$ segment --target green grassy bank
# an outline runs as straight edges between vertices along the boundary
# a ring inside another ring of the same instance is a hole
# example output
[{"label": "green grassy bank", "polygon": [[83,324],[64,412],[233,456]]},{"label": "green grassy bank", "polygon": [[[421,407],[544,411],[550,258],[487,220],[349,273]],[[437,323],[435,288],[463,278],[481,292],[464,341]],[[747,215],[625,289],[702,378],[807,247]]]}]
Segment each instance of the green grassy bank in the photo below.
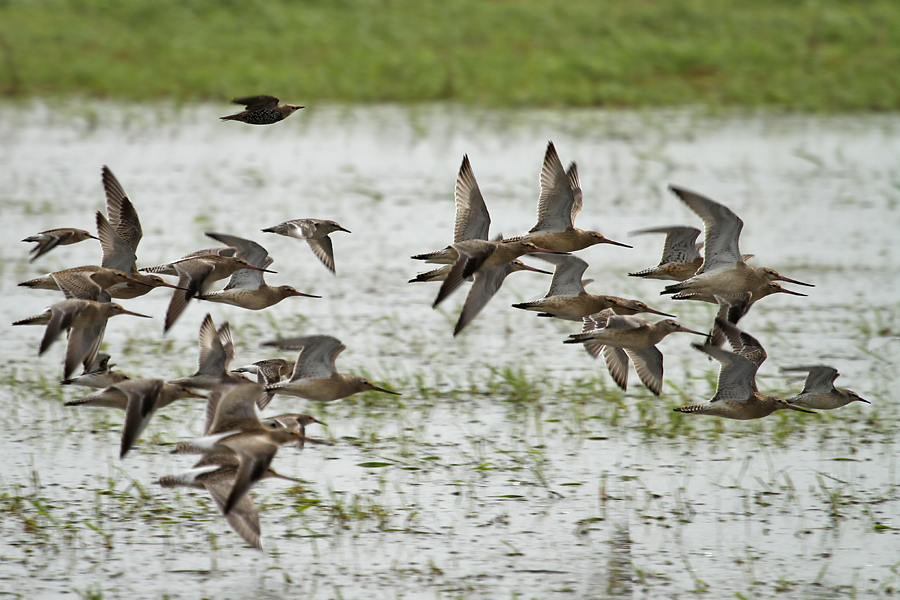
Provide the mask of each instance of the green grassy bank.
[{"label": "green grassy bank", "polygon": [[767,106],[803,111],[897,110],[900,106],[900,3],[895,0],[850,1],[632,0],[499,1],[473,0],[201,0],[0,0],[0,93],[8,97],[77,95],[127,99],[224,99],[246,94],[272,93],[289,102],[390,102],[451,101],[497,106],[647,106],[697,104],[716,106]]}]

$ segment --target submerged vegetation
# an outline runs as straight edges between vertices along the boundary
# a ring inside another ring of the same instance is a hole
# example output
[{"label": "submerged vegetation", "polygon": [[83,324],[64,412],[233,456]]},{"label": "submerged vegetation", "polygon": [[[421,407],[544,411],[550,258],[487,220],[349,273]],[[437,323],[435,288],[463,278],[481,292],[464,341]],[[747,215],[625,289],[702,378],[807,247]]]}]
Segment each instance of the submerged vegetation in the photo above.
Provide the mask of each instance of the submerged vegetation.
[{"label": "submerged vegetation", "polygon": [[485,2],[481,1],[355,0],[332,1],[246,0],[223,2],[136,0],[122,3],[105,0],[0,1],[0,92],[10,97],[76,95],[134,100],[157,98],[226,100],[251,93],[273,93],[290,102],[403,102],[448,101],[496,106],[659,106],[663,105],[766,106],[805,111],[898,110],[900,104],[900,4],[889,0],[855,3],[827,0],[807,2],[674,0],[660,2],[566,1]]}]

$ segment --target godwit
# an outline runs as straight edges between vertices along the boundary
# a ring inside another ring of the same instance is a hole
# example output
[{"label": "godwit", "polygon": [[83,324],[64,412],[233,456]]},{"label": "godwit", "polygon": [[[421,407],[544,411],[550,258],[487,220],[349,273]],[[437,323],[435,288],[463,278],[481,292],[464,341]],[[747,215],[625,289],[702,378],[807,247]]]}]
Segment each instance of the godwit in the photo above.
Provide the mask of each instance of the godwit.
[{"label": "godwit", "polygon": [[174,265],[188,258],[201,257],[207,255],[216,255],[228,257],[232,257],[236,255],[237,249],[232,247],[218,247],[214,248],[203,249],[192,252],[177,260],[149,267],[144,267],[138,270],[144,273],[154,273],[164,275],[178,276],[178,272]]},{"label": "godwit", "polygon": [[541,174],[541,193],[538,205],[538,219],[536,225],[525,235],[515,239],[523,239],[529,241],[542,248],[557,252],[573,252],[596,244],[605,243],[623,247],[632,248],[628,245],[608,239],[598,232],[582,230],[574,227],[573,221],[582,209],[582,193],[575,163],[571,164],[568,173],[563,167],[554,145],[550,141],[546,151]]},{"label": "godwit", "polygon": [[624,315],[631,315],[644,312],[670,317],[674,316],[651,308],[641,301],[611,296],[591,294],[585,291],[582,277],[589,264],[577,257],[568,255],[546,255],[543,259],[556,265],[549,291],[542,299],[511,305],[516,308],[539,312],[538,316],[559,318],[581,322],[584,317],[597,313],[605,309],[612,309],[615,314]]},{"label": "godwit", "polygon": [[47,325],[39,350],[39,357],[59,338],[63,331],[69,331],[63,378],[67,380],[78,364],[89,366],[97,356],[101,342],[105,323],[111,317],[124,314],[147,318],[149,316],[125,310],[120,304],[77,299],[68,299],[52,305],[41,314],[15,322],[12,325]]},{"label": "godwit", "polygon": [[73,298],[97,301],[101,299],[101,292],[116,285],[127,282],[143,285],[140,281],[129,276],[126,272],[94,265],[87,265],[59,271],[37,278],[19,283],[18,285],[34,289],[62,290],[67,298]]},{"label": "godwit", "polygon": [[547,274],[551,273],[524,264],[520,261],[516,260],[488,270],[475,271],[474,282],[470,289],[458,320],[454,329],[454,336],[458,335],[480,312],[499,289],[505,279],[510,273],[522,270],[527,270]]},{"label": "godwit", "polygon": [[715,295],[737,295],[754,290],[771,281],[779,280],[811,287],[813,285],[784,277],[773,269],[748,265],[740,253],[738,241],[743,224],[740,218],[727,207],[706,197],[686,189],[669,185],[670,189],[692,210],[704,221],[706,230],[705,237],[704,260],[696,274],[682,282],[667,286],[661,294],[675,294],[681,292],[694,292]]},{"label": "godwit", "polygon": [[[775,293],[783,293],[806,297],[807,295],[784,288],[778,283],[773,281],[765,284],[755,290],[736,296],[715,296],[710,299],[718,303],[720,307],[716,317],[736,325],[749,311],[752,305],[761,299]],[[724,333],[714,323],[709,343],[715,346],[722,346],[725,339]],[[691,294],[683,298],[708,302],[710,297],[702,294]],[[680,294],[672,297],[679,299]]]},{"label": "godwit", "polygon": [[230,115],[220,117],[221,120],[234,120],[253,125],[264,125],[273,124],[286,118],[298,110],[305,107],[291,104],[279,105],[279,99],[268,95],[259,95],[232,99],[232,104],[244,105],[246,110]]},{"label": "godwit", "polygon": [[191,389],[187,385],[155,379],[135,379],[121,382],[77,400],[66,402],[65,406],[80,406],[114,408],[126,411],[120,447],[120,458],[123,458],[138,439],[156,411],[178,400],[188,398],[204,398],[204,396]]},{"label": "godwit", "polygon": [[[189,471],[176,475],[164,476],[157,482],[163,487],[188,487],[198,489],[206,489],[231,528],[249,545],[259,550],[263,549],[258,510],[250,496],[246,494],[232,506],[229,512],[225,513],[225,507],[240,469],[240,459],[235,454],[211,454],[202,457]],[[276,478],[296,482],[295,479],[279,474],[269,466],[265,468],[259,479]]]},{"label": "godwit", "polygon": [[462,284],[464,280],[472,276],[477,272],[484,272],[504,266],[521,256],[530,253],[555,253],[552,251],[543,249],[525,240],[508,240],[492,241],[477,239],[471,239],[454,243],[451,247],[458,252],[458,257],[443,282],[433,305],[434,308],[439,304]]},{"label": "godwit", "polygon": [[89,239],[98,239],[86,230],[71,228],[58,228],[40,232],[36,234],[23,239],[22,242],[34,242],[38,244],[30,250],[31,256],[28,262],[32,262],[53,249],[58,246],[74,244]]},{"label": "godwit", "polygon": [[628,357],[632,359],[640,379],[653,394],[660,396],[663,380],[663,355],[655,346],[670,333],[683,332],[706,336],[706,334],[686,328],[670,318],[652,324],[642,317],[616,315],[607,310],[584,319],[584,333],[570,335],[563,343],[582,343],[602,345],[602,351],[610,374],[622,390],[627,390],[628,366]]},{"label": "godwit", "polygon": [[305,240],[316,256],[331,272],[336,274],[332,242],[328,235],[336,231],[351,232],[332,220],[324,220],[307,218],[291,220],[261,230],[265,232],[274,233],[298,239]]},{"label": "godwit", "polygon": [[[454,193],[455,206],[454,243],[472,239],[488,240],[491,220],[490,216],[474,175],[468,156],[464,155],[457,177]],[[442,250],[413,256],[410,258],[431,263],[451,265],[456,262],[459,256],[457,251],[452,246],[448,246]],[[447,276],[441,269],[430,272],[436,275],[438,270],[443,274],[440,279],[415,279],[415,281],[436,280],[444,280]]]},{"label": "godwit", "polygon": [[93,388],[101,389],[109,387],[126,380],[130,379],[129,375],[116,371],[111,370],[116,364],[109,364],[110,355],[105,353],[98,353],[95,359],[89,366],[85,367],[81,375],[60,381],[60,385],[75,385]]},{"label": "godwit", "polygon": [[633,273],[629,273],[630,276],[664,280],[683,281],[693,276],[702,264],[703,260],[700,254],[696,241],[701,231],[695,227],[685,226],[671,226],[642,229],[633,232],[629,235],[639,235],[653,233],[666,233],[662,257],[657,266]]},{"label": "godwit", "polygon": [[262,424],[258,416],[258,403],[267,394],[264,387],[254,383],[246,383],[229,387],[218,403],[215,416],[210,429],[218,432],[190,442],[182,442],[175,448],[178,453],[233,454],[239,458],[240,463],[232,488],[224,505],[223,513],[227,515],[265,473],[281,445],[291,442],[301,443],[304,439],[296,429],[272,428]]},{"label": "godwit", "polygon": [[199,349],[198,370],[193,375],[173,380],[173,383],[178,383],[205,389],[215,388],[222,384],[237,383],[245,383],[249,381],[243,376],[229,371],[228,367],[234,358],[235,352],[232,333],[228,322],[223,323],[217,331],[210,314],[206,314],[199,329],[198,342]]},{"label": "godwit", "polygon": [[758,369],[768,356],[759,341],[726,321],[717,318],[716,324],[724,332],[735,352],[730,352],[708,344],[693,344],[694,347],[719,361],[721,365],[715,394],[709,401],[689,406],[675,408],[674,411],[690,414],[704,414],[739,420],[755,419],[764,417],[779,409],[787,409],[809,413],[809,411],[793,406],[784,399],[759,392],[756,384],[755,377]]},{"label": "godwit", "polygon": [[821,365],[802,366],[782,368],[781,371],[800,371],[808,373],[803,389],[800,394],[786,399],[788,403],[797,406],[814,409],[829,410],[839,408],[855,401],[871,404],[871,402],[861,397],[854,391],[835,387],[834,382],[839,375],[838,371],[832,367]]},{"label": "godwit", "polygon": [[241,269],[245,269],[275,273],[272,271],[251,265],[246,260],[236,257],[216,255],[202,255],[193,257],[186,257],[179,261],[175,261],[174,266],[179,275],[179,282],[168,307],[163,331],[164,333],[170,329],[185,309],[188,302],[196,295],[203,294],[212,282],[228,277]]},{"label": "godwit", "polygon": [[[227,286],[221,291],[199,294],[197,299],[228,304],[251,310],[260,310],[276,304],[285,298],[298,296],[317,298],[321,297],[297,291],[294,287],[285,285],[274,287],[266,284],[262,270],[242,269],[233,273]],[[231,235],[206,232],[206,235],[238,250],[236,256],[245,260],[251,265],[265,269],[272,264],[273,260],[262,246],[250,240]]]},{"label": "godwit", "polygon": [[396,395],[400,394],[375,385],[366,378],[346,375],[337,372],[335,364],[336,357],[347,347],[336,338],[324,335],[280,339],[264,342],[263,346],[273,346],[285,350],[300,350],[295,366],[290,380],[268,385],[264,388],[273,393],[299,397],[320,402],[331,402],[363,391],[376,391]]}]

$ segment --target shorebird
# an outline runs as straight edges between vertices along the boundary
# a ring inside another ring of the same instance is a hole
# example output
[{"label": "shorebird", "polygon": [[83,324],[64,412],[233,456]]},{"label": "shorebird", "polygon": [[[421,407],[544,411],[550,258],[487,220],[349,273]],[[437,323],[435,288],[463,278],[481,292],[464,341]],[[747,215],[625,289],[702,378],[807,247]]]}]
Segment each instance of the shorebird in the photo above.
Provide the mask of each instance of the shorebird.
[{"label": "shorebird", "polygon": [[64,330],[69,332],[64,368],[63,379],[68,379],[78,364],[88,366],[92,364],[99,350],[106,321],[111,317],[124,314],[147,318],[151,317],[125,310],[120,304],[77,299],[67,299],[49,306],[42,314],[27,318],[13,323],[13,325],[47,325],[39,350],[39,357],[60,337]]},{"label": "shorebird", "polygon": [[235,114],[220,117],[221,120],[234,120],[253,125],[264,125],[273,124],[286,118],[298,110],[305,107],[291,104],[279,105],[279,99],[268,95],[259,95],[232,99],[232,104],[245,105],[245,110]]},{"label": "shorebird", "polygon": [[644,312],[670,317],[675,316],[651,308],[641,301],[605,295],[596,295],[586,292],[582,278],[588,266],[587,262],[577,257],[569,255],[546,255],[543,259],[556,265],[549,291],[543,298],[535,301],[513,304],[515,308],[538,312],[538,316],[552,317],[581,322],[583,318],[609,308],[616,314],[623,315],[631,315]]},{"label": "shorebird", "polygon": [[764,417],[779,409],[787,409],[808,413],[812,412],[791,405],[784,399],[759,392],[755,379],[758,368],[767,358],[766,352],[758,340],[724,320],[717,319],[716,325],[723,330],[734,350],[730,352],[708,344],[693,344],[694,348],[718,360],[721,363],[715,395],[708,401],[689,406],[675,408],[674,411],[690,414],[702,414],[740,420],[756,419]]},{"label": "shorebird", "polygon": [[175,267],[176,264],[188,258],[201,257],[207,255],[217,255],[227,257],[234,257],[238,249],[231,247],[218,247],[214,248],[203,249],[192,252],[177,260],[149,267],[140,268],[139,271],[143,273],[152,273],[164,275],[178,276],[178,272]]},{"label": "shorebird", "polygon": [[677,281],[683,281],[693,276],[703,263],[696,240],[702,231],[694,227],[686,226],[669,226],[643,229],[631,232],[630,235],[638,235],[654,233],[666,233],[662,256],[657,266],[633,273],[628,276]]},{"label": "shorebird", "polygon": [[267,385],[271,383],[276,383],[290,376],[294,369],[295,361],[277,358],[260,360],[250,365],[231,370],[237,373],[249,373],[257,375],[257,382],[263,385]]},{"label": "shorebird", "polygon": [[224,504],[223,514],[228,515],[254,484],[262,478],[281,445],[291,442],[302,443],[303,437],[298,430],[290,428],[272,428],[261,423],[258,414],[258,406],[261,398],[267,395],[265,387],[249,382],[244,384],[231,386],[224,393],[218,403],[210,430],[217,432],[190,442],[181,442],[176,448],[176,453],[235,454],[240,462],[231,490]]},{"label": "shorebird", "polygon": [[60,245],[68,245],[78,243],[90,239],[98,239],[86,230],[74,228],[58,228],[40,232],[34,235],[24,238],[21,242],[34,242],[38,244],[29,251],[31,255],[29,262],[33,261]]},{"label": "shorebird", "polygon": [[[251,310],[260,310],[276,304],[287,297],[302,297],[322,298],[314,295],[299,292],[294,287],[285,285],[273,287],[266,284],[262,270],[242,269],[233,273],[227,286],[221,291],[198,294],[197,299],[228,304]],[[207,232],[206,235],[236,249],[236,256],[245,260],[253,266],[264,269],[271,265],[273,260],[262,246],[250,240],[231,235]]]},{"label": "shorebird", "polygon": [[608,239],[598,232],[583,230],[574,227],[573,222],[582,209],[582,193],[575,163],[571,164],[568,173],[563,167],[554,145],[550,141],[546,151],[541,173],[541,193],[538,205],[538,219],[536,224],[526,235],[510,239],[523,239],[531,242],[542,248],[557,252],[572,252],[602,243],[631,248],[629,245]]},{"label": "shorebird", "polygon": [[846,389],[834,387],[834,382],[839,375],[838,371],[832,367],[821,365],[802,366],[782,368],[781,370],[789,372],[800,371],[808,373],[803,389],[800,394],[786,399],[788,403],[797,406],[814,409],[829,410],[839,408],[855,401],[871,404],[871,402],[859,396],[856,392]]},{"label": "shorebird", "polygon": [[173,382],[203,389],[215,388],[222,384],[248,383],[248,380],[242,375],[231,372],[227,368],[234,358],[235,352],[232,333],[228,322],[223,323],[217,330],[210,314],[207,314],[201,324],[198,337],[199,354],[198,369],[193,375],[173,380]]},{"label": "shorebird", "polygon": [[120,382],[80,399],[66,402],[65,406],[80,406],[113,408],[126,411],[120,447],[120,458],[123,458],[138,439],[156,411],[178,400],[188,398],[206,398],[184,384],[169,382],[159,379],[135,379]]},{"label": "shorebird", "polygon": [[[707,302],[711,300],[718,303],[720,307],[716,317],[735,325],[748,313],[752,305],[763,298],[776,293],[783,293],[806,297],[807,295],[784,288],[777,282],[772,281],[750,292],[734,296],[715,296],[711,297],[701,294],[675,295],[674,299],[689,299]],[[722,346],[725,340],[725,334],[714,324],[710,334],[709,343],[715,346]]]},{"label": "shorebird", "polygon": [[[238,392],[232,393],[235,385],[221,385],[214,389],[207,398],[206,411],[205,436],[209,436],[237,431],[258,431],[262,429],[260,425],[270,429],[290,429],[300,434],[301,438],[297,444],[297,448],[302,448],[305,441],[319,441],[305,438],[306,426],[315,423],[325,425],[309,414],[287,413],[263,419],[259,416],[260,405],[265,406],[271,394],[261,390],[262,386],[254,388],[245,386]],[[253,405],[248,404],[252,401]]]},{"label": "shorebird", "polygon": [[81,375],[60,381],[60,385],[75,385],[99,389],[106,388],[131,378],[127,375],[117,371],[112,371],[112,367],[117,366],[114,364],[109,364],[110,355],[105,353],[98,353],[95,359],[89,366],[85,367]]},{"label": "shorebird", "polygon": [[680,292],[692,292],[716,295],[737,295],[754,290],[769,282],[778,280],[805,286],[814,287],[810,284],[783,277],[774,269],[748,265],[739,251],[739,238],[743,224],[742,220],[727,207],[706,197],[686,189],[670,185],[669,188],[694,212],[704,221],[706,231],[703,263],[695,275],[681,282],[667,286],[661,294],[676,294]]},{"label": "shorebird", "polygon": [[306,218],[286,221],[271,227],[262,229],[263,232],[273,233],[298,239],[305,240],[315,255],[331,272],[336,274],[332,242],[328,234],[337,231],[350,232],[335,221]]},{"label": "shorebird", "polygon": [[[263,549],[258,510],[250,496],[246,494],[231,507],[230,511],[226,513],[225,507],[240,469],[240,459],[234,454],[211,454],[202,457],[189,471],[175,475],[165,476],[159,479],[158,483],[164,488],[181,487],[188,487],[196,489],[206,489],[231,528],[249,545],[259,550]],[[276,478],[296,482],[295,479],[279,474],[269,466],[262,473],[257,480]]]},{"label": "shorebird", "polygon": [[129,299],[143,295],[157,287],[175,287],[156,275],[147,275],[139,272],[136,267],[136,252],[143,235],[140,221],[137,211],[125,192],[122,185],[108,167],[104,166],[102,170],[102,180],[106,198],[106,205],[108,218],[98,211],[96,215],[96,224],[102,252],[101,266],[108,268],[117,269],[129,274],[135,280],[117,284],[110,289],[111,297],[118,299]]},{"label": "shorebird", "polygon": [[[686,328],[670,318],[652,324],[642,317],[617,315],[608,310],[597,314],[584,318],[584,332],[571,335],[563,343],[584,343],[587,350],[595,357],[601,347],[610,374],[620,388],[627,390],[628,366],[629,357],[633,360],[640,379],[653,394],[660,396],[663,380],[663,355],[655,346],[670,333],[683,332],[706,336],[706,334]],[[589,346],[594,345],[596,354]]]},{"label": "shorebird", "polygon": [[[454,193],[455,206],[454,243],[473,239],[488,240],[491,218],[475,178],[468,156],[464,155],[457,177]],[[431,263],[451,265],[457,261],[459,254],[451,245],[441,250],[413,256],[410,258]],[[444,280],[449,269],[439,269],[423,274],[418,277],[429,277],[421,279],[417,278],[409,281],[433,281]],[[435,278],[440,275],[440,279]]]},{"label": "shorebird", "polygon": [[174,262],[174,266],[179,275],[178,289],[174,292],[167,311],[164,326],[163,333],[167,332],[174,324],[185,309],[188,303],[194,296],[203,294],[212,282],[229,277],[237,271],[244,269],[274,273],[273,271],[252,265],[242,258],[225,256],[216,254],[187,257]]},{"label": "shorebird", "polygon": [[43,276],[19,283],[19,286],[35,289],[62,290],[67,298],[74,298],[97,301],[101,299],[101,292],[121,283],[130,282],[141,285],[141,282],[131,277],[125,272],[119,270],[93,265],[85,265],[51,273]]},{"label": "shorebird", "polygon": [[375,385],[366,378],[346,375],[337,372],[335,364],[336,357],[347,347],[335,338],[324,334],[304,337],[287,338],[263,342],[263,346],[273,346],[285,350],[300,350],[290,380],[267,385],[265,389],[273,393],[299,397],[319,402],[331,402],[363,391],[376,391],[394,395],[400,394]]}]

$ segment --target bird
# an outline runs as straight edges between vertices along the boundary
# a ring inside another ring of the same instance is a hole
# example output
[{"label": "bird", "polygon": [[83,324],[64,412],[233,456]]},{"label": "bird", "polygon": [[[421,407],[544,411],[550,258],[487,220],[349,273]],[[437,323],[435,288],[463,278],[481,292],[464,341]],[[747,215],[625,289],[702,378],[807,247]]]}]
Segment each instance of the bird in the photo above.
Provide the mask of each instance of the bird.
[{"label": "bird", "polygon": [[628,235],[639,235],[653,233],[666,233],[662,256],[657,266],[629,274],[629,276],[664,280],[683,281],[693,276],[702,264],[703,260],[696,241],[701,232],[698,228],[687,226],[669,226],[643,229],[632,232]]},{"label": "bird", "polygon": [[219,118],[224,121],[229,120],[238,121],[253,125],[268,125],[281,121],[300,109],[305,107],[291,104],[279,105],[279,99],[268,95],[259,95],[232,99],[232,104],[244,105],[246,110]]},{"label": "bird", "polygon": [[[454,233],[453,242],[456,243],[467,240],[475,239],[488,240],[491,218],[475,178],[468,155],[464,155],[457,177],[454,191],[455,211]],[[410,258],[417,260],[423,260],[428,263],[452,265],[458,258],[458,253],[451,245],[441,250],[424,254],[415,255]],[[439,269],[419,276],[429,276],[425,279],[413,279],[417,281],[442,280],[446,278],[446,271]],[[442,274],[440,279],[433,278],[438,270]]]},{"label": "bird", "polygon": [[[629,357],[633,360],[640,379],[654,395],[660,396],[663,380],[663,355],[655,346],[670,333],[683,332],[706,336],[706,334],[686,328],[672,319],[665,319],[653,324],[640,317],[613,314],[610,309],[584,318],[584,332],[571,335],[563,343],[586,343],[586,348],[593,356],[597,356],[601,348],[610,374],[620,388],[627,390],[628,366]],[[591,350],[590,345],[594,345],[596,352]]]},{"label": "bird", "polygon": [[124,271],[93,265],[85,265],[55,272],[36,278],[19,283],[19,286],[35,289],[62,290],[67,298],[77,298],[81,299],[99,301],[101,297],[101,292],[121,283],[130,282],[141,285],[141,282],[131,277]]},{"label": "bird", "polygon": [[808,373],[803,389],[800,394],[787,398],[786,402],[793,405],[812,409],[829,410],[839,408],[855,401],[871,404],[869,400],[864,399],[852,390],[834,387],[834,382],[839,375],[837,369],[823,365],[785,367],[780,370],[787,372],[800,371]]},{"label": "bird", "polygon": [[240,462],[231,490],[224,504],[223,514],[228,515],[252,487],[267,471],[271,462],[281,445],[291,442],[300,443],[304,437],[294,428],[269,427],[261,423],[258,413],[259,400],[267,395],[266,388],[251,382],[229,386],[218,401],[214,418],[209,430],[215,432],[193,441],[178,443],[175,453],[231,454],[236,455]]},{"label": "bird", "polygon": [[522,239],[535,243],[538,247],[557,252],[572,252],[602,243],[631,248],[630,245],[608,239],[598,232],[579,229],[574,227],[573,222],[582,209],[582,195],[576,164],[573,162],[567,172],[563,167],[553,143],[549,142],[547,147],[540,177],[541,191],[538,207],[538,220],[534,227],[526,234],[515,239]]},{"label": "bird", "polygon": [[[197,489],[205,489],[211,496],[230,527],[249,545],[259,550],[263,549],[258,509],[250,496],[245,495],[231,506],[229,513],[225,512],[226,503],[233,488],[241,465],[240,457],[233,454],[210,454],[204,456],[188,471],[175,475],[162,476],[157,483],[165,488],[186,487]],[[269,465],[257,479],[277,478],[293,482],[298,480],[279,474]]]},{"label": "bird", "polygon": [[198,338],[199,353],[198,370],[192,375],[173,380],[173,383],[179,383],[203,389],[214,389],[222,384],[235,383],[245,383],[249,380],[242,375],[227,370],[234,357],[235,351],[231,329],[228,322],[223,323],[217,330],[210,314],[207,314],[201,323]]},{"label": "bird", "polygon": [[307,218],[286,221],[270,227],[262,229],[263,232],[277,234],[298,239],[305,240],[317,258],[334,274],[336,273],[332,241],[327,235],[336,231],[350,232],[335,221]]},{"label": "bird", "polygon": [[[707,302],[711,299],[719,304],[719,309],[717,317],[735,325],[748,313],[752,305],[763,298],[776,293],[785,293],[791,295],[806,297],[806,294],[787,289],[782,286],[776,281],[766,283],[753,291],[735,296],[714,296],[710,297],[704,294],[689,294],[683,298],[688,299],[694,299]],[[721,347],[726,339],[724,333],[714,324],[710,334],[709,344]]]},{"label": "bird", "polygon": [[178,288],[174,291],[166,314],[163,333],[167,332],[175,323],[185,309],[188,303],[193,297],[203,294],[212,282],[229,277],[237,271],[244,269],[275,273],[267,269],[251,265],[246,260],[233,256],[224,256],[217,254],[186,257],[173,263],[176,270],[179,274]]},{"label": "bird", "polygon": [[74,228],[57,228],[40,232],[23,239],[22,242],[33,242],[38,244],[29,250],[30,254],[29,263],[33,262],[38,258],[60,245],[69,245],[81,242],[90,239],[98,239],[86,230]]},{"label": "bird", "polygon": [[295,365],[295,361],[277,358],[273,359],[266,359],[258,361],[250,365],[233,369],[233,372],[257,374],[257,383],[265,385],[278,382],[291,375]]},{"label": "bird", "polygon": [[724,320],[717,318],[716,323],[724,332],[735,352],[730,352],[709,344],[692,344],[694,348],[721,362],[715,394],[710,400],[693,405],[675,408],[675,412],[709,415],[732,419],[743,420],[763,418],[780,409],[787,409],[808,413],[812,412],[788,403],[785,399],[759,392],[755,378],[759,367],[767,358],[765,350],[757,339]]},{"label": "bird", "polygon": [[66,402],[64,406],[80,406],[114,408],[126,411],[120,447],[120,458],[124,458],[139,437],[156,411],[180,399],[206,397],[184,384],[164,381],[160,379],[146,379],[141,378],[123,381],[80,399]]},{"label": "bird", "polygon": [[110,355],[100,352],[96,357],[92,363],[84,368],[82,374],[75,377],[60,381],[60,385],[74,385],[100,389],[106,388],[131,378],[127,374],[111,370],[116,364],[109,364]]},{"label": "bird", "polygon": [[63,379],[68,379],[79,363],[85,366],[91,365],[96,357],[102,340],[103,326],[109,318],[119,315],[128,315],[149,318],[149,316],[125,310],[120,304],[78,299],[67,299],[50,306],[41,314],[14,322],[13,325],[47,325],[39,350],[39,357],[60,337],[64,330],[69,332],[64,368]]},{"label": "bird", "polygon": [[[294,287],[285,285],[274,287],[266,284],[263,270],[242,269],[233,273],[229,282],[223,290],[198,294],[197,299],[228,304],[251,310],[260,310],[276,304],[287,297],[302,297],[322,298],[314,295],[299,292]],[[273,260],[262,246],[250,240],[231,235],[207,232],[206,235],[236,249],[236,256],[245,260],[254,267],[266,268],[272,264]]]},{"label": "bird", "polygon": [[218,247],[214,248],[203,249],[192,252],[177,260],[149,267],[140,268],[139,271],[143,273],[152,273],[164,275],[178,276],[178,272],[175,267],[175,264],[189,258],[201,257],[207,255],[215,255],[227,257],[234,257],[238,249],[231,247]]},{"label": "bird", "polygon": [[814,287],[813,285],[784,277],[773,269],[748,265],[739,251],[739,238],[744,222],[727,207],[695,192],[670,184],[669,189],[703,220],[706,228],[704,246],[704,260],[696,274],[681,282],[667,286],[661,294],[677,294],[681,292],[695,292],[716,295],[737,295],[754,290],[768,282],[778,280],[805,286]]},{"label": "bird", "polygon": [[544,297],[538,300],[514,304],[514,308],[538,312],[538,316],[552,317],[581,322],[584,317],[597,313],[605,309],[612,309],[614,313],[621,315],[631,315],[644,312],[670,317],[675,316],[651,308],[641,301],[605,295],[596,295],[586,292],[582,278],[588,266],[587,262],[577,257],[569,255],[545,255],[540,258],[556,265],[549,291]]},{"label": "bird", "polygon": [[266,385],[265,390],[278,394],[294,396],[319,402],[331,402],[363,391],[376,391],[399,396],[399,393],[376,386],[366,378],[346,375],[337,372],[335,364],[336,357],[347,347],[336,338],[325,335],[314,335],[305,337],[285,338],[263,342],[262,346],[272,346],[285,350],[300,350],[290,380]]}]

